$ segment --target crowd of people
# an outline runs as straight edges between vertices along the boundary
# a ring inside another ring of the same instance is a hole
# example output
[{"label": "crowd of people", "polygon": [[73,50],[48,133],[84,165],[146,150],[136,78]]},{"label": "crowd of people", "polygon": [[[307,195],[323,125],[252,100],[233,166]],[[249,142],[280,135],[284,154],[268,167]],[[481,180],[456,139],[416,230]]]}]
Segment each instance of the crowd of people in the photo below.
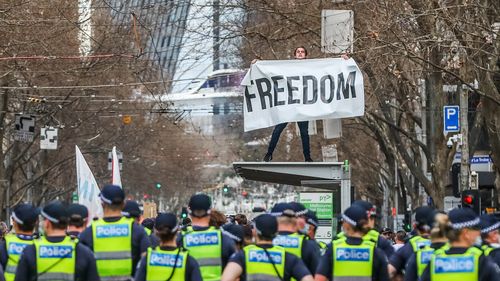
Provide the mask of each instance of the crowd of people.
[{"label": "crowd of people", "polygon": [[190,198],[188,206],[189,217],[180,221],[174,213],[159,213],[156,218],[143,218],[139,203],[125,200],[125,192],[118,186],[106,185],[100,193],[104,214],[102,218],[88,221],[89,212],[84,206],[76,204],[66,205],[58,201],[50,202],[40,209],[28,204],[21,204],[12,209],[12,230],[5,229],[0,244],[0,280],[16,281],[37,280],[163,280],[178,281],[221,280],[225,281],[282,280],[320,281],[327,280],[358,281],[415,280],[428,281],[468,280],[487,281],[500,281],[500,222],[492,215],[477,216],[470,208],[454,209],[447,214],[428,207],[420,207],[415,210],[414,229],[409,233],[384,229],[380,233],[375,229],[376,207],[367,201],[356,201],[340,215],[342,229],[329,244],[314,239],[319,223],[315,213],[296,202],[275,204],[270,210],[251,219],[242,214],[227,216],[212,208],[210,197],[204,194],[195,194]]}]

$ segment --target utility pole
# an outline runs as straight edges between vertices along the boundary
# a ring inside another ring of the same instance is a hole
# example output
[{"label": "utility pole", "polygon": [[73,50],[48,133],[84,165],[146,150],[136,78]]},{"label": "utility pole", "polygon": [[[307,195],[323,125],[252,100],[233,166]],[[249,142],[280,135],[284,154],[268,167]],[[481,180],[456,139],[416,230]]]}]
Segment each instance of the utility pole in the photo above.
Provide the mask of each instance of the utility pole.
[{"label": "utility pole", "polygon": [[460,96],[460,123],[461,145],[461,155],[460,178],[460,191],[469,190],[469,160],[468,137],[468,89],[463,89],[463,85],[460,85],[456,88]]},{"label": "utility pole", "polygon": [[213,0],[213,71],[219,70],[220,68],[220,14],[220,0]]}]

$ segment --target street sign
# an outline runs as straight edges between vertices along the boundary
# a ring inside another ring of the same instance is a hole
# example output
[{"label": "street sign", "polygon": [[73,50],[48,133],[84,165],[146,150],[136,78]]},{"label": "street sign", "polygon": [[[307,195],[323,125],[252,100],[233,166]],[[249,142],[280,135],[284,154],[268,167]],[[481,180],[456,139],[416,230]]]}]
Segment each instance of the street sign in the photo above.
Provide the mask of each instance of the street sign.
[{"label": "street sign", "polygon": [[334,223],[333,225],[334,207],[334,198],[333,193],[329,192],[300,192],[299,195],[299,202],[303,204],[306,208],[312,211],[315,211],[318,218],[319,224],[316,234],[316,238],[318,241],[322,241],[326,243],[330,243],[333,237],[334,232],[333,231]]},{"label": "street sign", "polygon": [[43,127],[41,128],[40,139],[40,149],[51,150],[53,150],[57,149],[58,141],[58,128],[50,127]]},{"label": "street sign", "polygon": [[443,114],[444,134],[446,134],[450,132],[460,132],[460,123],[459,118],[460,108],[461,107],[453,105],[455,106],[444,106],[443,109]]},{"label": "street sign", "polygon": [[[117,150],[117,154],[119,165],[119,169],[120,171],[123,170],[123,153]],[[109,152],[108,155],[108,170],[111,171],[112,171],[112,152]]]},{"label": "street sign", "polygon": [[15,131],[14,138],[16,141],[27,142],[32,142],[34,138],[35,132],[35,116],[31,115],[17,114],[15,114]]}]

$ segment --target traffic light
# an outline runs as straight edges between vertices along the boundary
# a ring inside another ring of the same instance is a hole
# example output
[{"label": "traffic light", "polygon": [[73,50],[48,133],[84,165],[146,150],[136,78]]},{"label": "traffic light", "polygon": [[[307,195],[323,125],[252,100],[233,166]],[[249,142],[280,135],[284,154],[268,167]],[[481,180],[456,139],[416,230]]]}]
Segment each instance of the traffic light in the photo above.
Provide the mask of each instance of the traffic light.
[{"label": "traffic light", "polygon": [[181,215],[181,219],[184,219],[188,217],[188,212],[187,207],[182,207]]},{"label": "traffic light", "polygon": [[223,190],[224,193],[228,193],[229,191],[229,187],[226,185],[224,185]]},{"label": "traffic light", "polygon": [[161,183],[157,182],[155,185],[156,189],[161,189],[162,186]]},{"label": "traffic light", "polygon": [[481,200],[479,192],[479,190],[466,190],[462,191],[462,201],[461,199],[462,204],[462,208],[469,208],[473,209],[476,214],[480,214],[481,210]]},{"label": "traffic light", "polygon": [[411,224],[412,226],[411,218],[411,211],[405,211],[404,215],[403,224],[403,228],[406,232],[410,232],[411,230]]},{"label": "traffic light", "polygon": [[74,203],[78,203],[79,199],[78,194],[77,192],[73,192],[72,195],[72,202]]}]

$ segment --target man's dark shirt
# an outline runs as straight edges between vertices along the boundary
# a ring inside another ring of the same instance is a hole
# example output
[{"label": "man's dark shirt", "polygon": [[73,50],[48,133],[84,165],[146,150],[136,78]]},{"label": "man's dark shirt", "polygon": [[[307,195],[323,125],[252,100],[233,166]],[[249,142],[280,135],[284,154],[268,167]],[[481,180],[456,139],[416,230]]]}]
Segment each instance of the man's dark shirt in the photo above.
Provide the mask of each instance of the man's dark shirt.
[{"label": "man's dark shirt", "polygon": [[[304,277],[311,274],[305,265],[302,260],[295,255],[289,253],[285,253],[285,273],[283,277],[285,281],[290,280],[293,276],[296,280],[300,280]],[[229,262],[234,262],[241,266],[243,270],[242,274],[239,280],[242,281],[246,281],[246,274],[245,255],[244,251],[239,251],[231,256]],[[273,246],[269,244],[257,244],[257,246],[264,248],[270,248]]]},{"label": "man's dark shirt", "polygon": [[[140,225],[134,222],[132,226],[132,260],[133,264],[132,273],[132,277],[135,273],[135,270],[137,265],[141,258],[141,254],[147,251],[147,249],[150,245],[150,241],[143,227]],[[93,241],[92,228],[93,227],[89,226],[80,234],[79,239],[82,244],[88,247],[93,251]],[[115,222],[121,219],[121,217],[109,217],[104,219],[104,221],[109,222]]]},{"label": "man's dark shirt", "polygon": [[[85,246],[78,243],[75,248],[75,260],[76,264],[75,269],[75,281],[96,281],[100,280],[97,271],[96,262],[93,253]],[[16,272],[15,281],[32,281],[37,280],[37,273],[36,254],[35,245],[28,245],[24,250],[21,256]],[[52,236],[54,237],[47,236],[46,238],[49,242],[56,243],[63,241],[67,236]]]},{"label": "man's dark shirt", "polygon": [[[389,281],[389,277],[387,267],[387,259],[383,251],[375,246],[374,251],[372,270],[372,281]],[[332,279],[333,267],[333,253],[332,244],[330,243],[327,248],[326,253],[320,258],[320,262],[316,274],[320,274],[324,276],[329,280],[334,280]],[[350,245],[359,245],[364,241],[360,238],[348,237],[346,239],[346,243]]]},{"label": "man's dark shirt", "polygon": [[[200,270],[198,264],[194,258],[188,255],[186,263],[185,274],[184,280],[189,281],[203,281]],[[146,262],[146,256],[143,256],[140,261],[135,275],[135,281],[146,281],[146,271],[147,267]],[[161,250],[171,251],[177,249],[173,247],[160,247]],[[166,278],[169,276],[165,276],[165,280]]]}]

